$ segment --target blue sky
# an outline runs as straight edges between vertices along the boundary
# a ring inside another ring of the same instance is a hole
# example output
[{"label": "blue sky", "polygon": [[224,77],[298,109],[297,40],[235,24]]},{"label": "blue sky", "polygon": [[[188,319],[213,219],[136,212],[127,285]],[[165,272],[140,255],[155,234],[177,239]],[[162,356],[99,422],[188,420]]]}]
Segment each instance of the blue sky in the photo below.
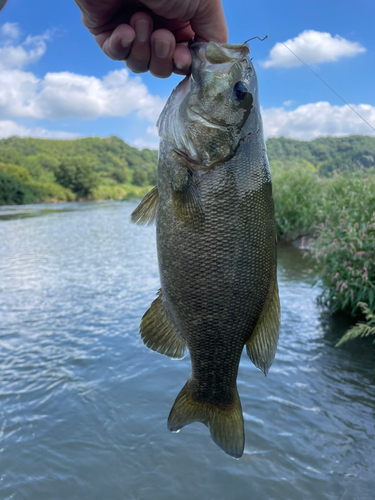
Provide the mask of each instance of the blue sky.
[{"label": "blue sky", "polygon": [[[100,136],[117,135],[132,145],[157,147],[158,141],[155,125],[157,117],[166,99],[181,77],[174,76],[165,80],[155,78],[148,74],[137,76],[129,72],[122,63],[113,61],[104,56],[80,21],[80,13],[73,0],[58,2],[43,0],[9,0],[4,10],[0,12],[0,138],[12,135],[65,138],[83,136]],[[223,4],[229,26],[230,42],[237,43],[256,35],[263,36],[269,33],[270,37],[265,42],[251,41],[251,50],[259,81],[260,98],[266,135],[310,139],[318,136],[358,134],[375,135],[375,133],[288,52],[279,42],[285,42],[369,122],[375,127],[375,38],[373,34],[375,15],[375,0],[332,0],[305,2],[294,0],[224,0]]]}]

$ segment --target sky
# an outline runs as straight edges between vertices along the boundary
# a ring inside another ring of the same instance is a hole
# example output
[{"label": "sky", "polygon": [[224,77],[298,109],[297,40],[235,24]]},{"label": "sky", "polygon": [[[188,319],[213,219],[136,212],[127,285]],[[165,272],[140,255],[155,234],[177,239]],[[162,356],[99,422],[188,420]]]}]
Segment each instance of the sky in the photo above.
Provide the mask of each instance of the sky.
[{"label": "sky", "polygon": [[[80,20],[80,13],[73,0],[58,2],[43,0],[9,0],[0,14],[0,139],[14,135],[61,139],[91,136],[104,137],[114,135],[137,147],[158,148],[158,138],[155,124],[167,98],[182,77],[175,75],[167,79],[157,79],[148,74],[136,75],[127,70],[123,62],[112,61],[103,54]],[[375,0],[316,0],[309,2],[298,0],[223,0],[231,43],[240,43],[253,36],[271,35],[264,41],[253,40],[250,46],[254,65],[258,75],[260,100],[266,137],[281,136],[307,140],[320,136],[342,136],[352,134],[375,135],[374,131],[365,123],[285,48],[284,43],[375,128],[375,39],[373,32],[375,13]]]}]

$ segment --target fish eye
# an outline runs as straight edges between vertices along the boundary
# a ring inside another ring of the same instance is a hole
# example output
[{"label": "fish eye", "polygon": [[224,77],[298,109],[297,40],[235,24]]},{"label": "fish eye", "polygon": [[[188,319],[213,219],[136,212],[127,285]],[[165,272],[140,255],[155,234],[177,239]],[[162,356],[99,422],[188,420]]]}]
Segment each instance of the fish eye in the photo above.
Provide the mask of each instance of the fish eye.
[{"label": "fish eye", "polygon": [[248,93],[248,91],[247,87],[245,83],[246,82],[240,81],[236,83],[234,87],[234,94],[235,94],[237,99],[240,100],[244,100]]}]

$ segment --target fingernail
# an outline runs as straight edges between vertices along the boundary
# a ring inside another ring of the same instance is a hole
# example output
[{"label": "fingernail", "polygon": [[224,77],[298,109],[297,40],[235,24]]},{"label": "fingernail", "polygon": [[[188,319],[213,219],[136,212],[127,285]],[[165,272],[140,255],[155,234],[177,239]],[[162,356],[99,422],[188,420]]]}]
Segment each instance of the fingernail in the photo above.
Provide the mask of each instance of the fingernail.
[{"label": "fingernail", "polygon": [[162,58],[166,58],[170,52],[171,44],[170,42],[162,39],[155,39],[155,53],[157,57]]},{"label": "fingernail", "polygon": [[181,70],[185,70],[186,69],[186,65],[185,65],[178,61],[174,61],[174,63],[177,69],[183,71]]},{"label": "fingernail", "polygon": [[135,25],[136,37],[139,42],[145,42],[148,40],[150,33],[150,25],[149,21],[142,19],[135,21]]},{"label": "fingernail", "polygon": [[127,48],[128,47],[132,44],[133,40],[131,40],[121,39],[121,44],[123,48]]}]

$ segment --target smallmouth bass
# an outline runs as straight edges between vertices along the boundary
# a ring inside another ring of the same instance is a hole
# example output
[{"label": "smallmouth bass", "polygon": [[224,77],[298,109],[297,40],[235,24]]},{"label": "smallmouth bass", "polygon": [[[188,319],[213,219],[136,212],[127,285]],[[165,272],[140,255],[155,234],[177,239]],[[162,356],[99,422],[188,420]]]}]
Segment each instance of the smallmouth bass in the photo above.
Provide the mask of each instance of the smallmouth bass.
[{"label": "smallmouth bass", "polygon": [[188,347],[193,371],[177,398],[168,417],[168,428],[174,432],[197,420],[209,427],[212,439],[228,454],[236,458],[242,457],[244,447],[244,426],[240,399],[237,390],[236,382],[241,353],[245,345],[251,361],[266,374],[274,360],[279,334],[280,311],[276,271],[276,230],[271,180],[263,134],[258,97],[258,83],[247,44],[239,45],[193,42],[190,47],[193,59],[191,76],[184,79],[171,94],[158,121],[160,143],[157,186],[145,196],[132,215],[132,221],[139,224],[148,224],[156,220],[158,257],[161,285],[158,296],[141,320],[140,336],[148,348],[172,358],[183,358]]}]

